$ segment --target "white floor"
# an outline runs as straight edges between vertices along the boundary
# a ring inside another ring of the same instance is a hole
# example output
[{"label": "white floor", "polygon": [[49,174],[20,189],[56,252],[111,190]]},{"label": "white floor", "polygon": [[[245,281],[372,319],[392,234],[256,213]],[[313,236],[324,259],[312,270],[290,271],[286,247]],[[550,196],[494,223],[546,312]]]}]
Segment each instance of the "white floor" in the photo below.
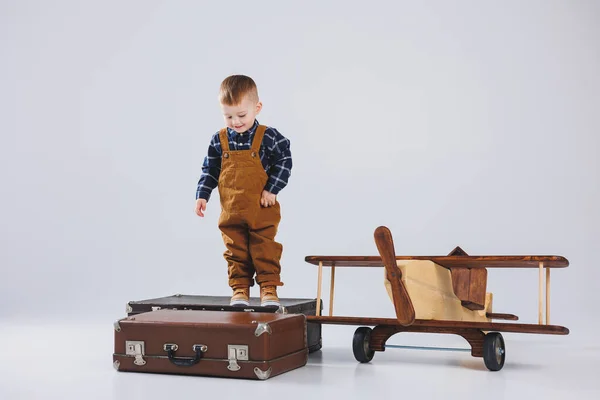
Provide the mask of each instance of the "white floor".
[{"label": "white floor", "polygon": [[[0,341],[2,348],[0,371],[0,400],[23,399],[188,399],[283,399],[358,398],[377,398],[514,399],[527,397],[549,399],[600,399],[600,345],[575,344],[567,337],[549,338],[537,341],[522,335],[505,335],[507,346],[507,360],[502,372],[488,372],[481,359],[472,358],[469,353],[458,351],[439,351],[390,348],[376,355],[371,364],[359,364],[354,359],[350,345],[354,327],[324,326],[322,351],[312,354],[307,366],[266,381],[251,381],[216,378],[157,375],[117,372],[112,365],[113,330],[111,320],[101,323],[47,323],[41,326],[30,323],[0,323]],[[452,336],[404,334],[394,336],[388,344],[441,346],[465,349],[468,345],[461,338]]]}]

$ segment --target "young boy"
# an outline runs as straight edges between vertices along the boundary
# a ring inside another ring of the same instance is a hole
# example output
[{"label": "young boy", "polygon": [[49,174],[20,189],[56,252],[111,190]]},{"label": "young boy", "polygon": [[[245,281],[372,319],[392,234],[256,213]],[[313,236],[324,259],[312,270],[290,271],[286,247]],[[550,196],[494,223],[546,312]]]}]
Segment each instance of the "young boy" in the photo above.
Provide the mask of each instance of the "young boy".
[{"label": "young boy", "polygon": [[249,306],[249,288],[254,286],[253,276],[256,272],[256,282],[260,287],[261,306],[280,306],[276,288],[283,285],[280,278],[282,247],[275,239],[280,219],[280,206],[276,196],[287,184],[292,168],[290,141],[273,128],[260,125],[256,119],[262,108],[255,82],[248,76],[234,75],[226,78],[220,85],[219,100],[226,127],[213,135],[204,162],[196,193],[196,214],[202,218],[213,189],[218,186],[221,208],[218,225],[226,247],[224,257],[228,265],[229,286],[234,290],[230,305]]}]

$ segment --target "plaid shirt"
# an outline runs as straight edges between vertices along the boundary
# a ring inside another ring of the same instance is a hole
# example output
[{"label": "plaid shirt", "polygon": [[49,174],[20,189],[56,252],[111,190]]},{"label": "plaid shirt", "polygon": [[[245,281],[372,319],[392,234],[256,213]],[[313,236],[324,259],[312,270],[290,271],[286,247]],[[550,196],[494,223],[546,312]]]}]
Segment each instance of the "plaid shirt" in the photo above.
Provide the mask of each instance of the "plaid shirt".
[{"label": "plaid shirt", "polygon": [[[267,127],[260,148],[260,156],[261,162],[268,176],[268,180],[264,189],[274,194],[278,194],[287,184],[291,174],[292,164],[292,158],[290,148],[290,141],[278,132],[275,128]],[[196,194],[196,199],[203,198],[209,200],[213,189],[217,186],[221,168],[221,159],[222,151],[218,132],[213,135],[208,149],[208,153],[204,160],[202,168],[202,174],[198,182]],[[243,134],[239,134],[232,129],[227,128],[230,150],[245,150],[250,149],[259,123],[256,119],[253,126]]]}]

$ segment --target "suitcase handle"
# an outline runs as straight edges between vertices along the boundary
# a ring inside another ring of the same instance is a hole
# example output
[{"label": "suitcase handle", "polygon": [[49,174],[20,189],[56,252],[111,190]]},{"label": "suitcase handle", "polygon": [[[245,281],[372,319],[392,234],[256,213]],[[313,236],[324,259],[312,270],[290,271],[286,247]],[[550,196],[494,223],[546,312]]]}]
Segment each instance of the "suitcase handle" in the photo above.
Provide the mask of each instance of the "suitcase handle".
[{"label": "suitcase handle", "polygon": [[167,352],[169,360],[176,366],[181,366],[185,367],[195,365],[201,360],[203,351],[201,346],[194,346],[195,358],[181,358],[175,357],[175,352],[177,349],[177,345],[165,345],[164,347]]}]

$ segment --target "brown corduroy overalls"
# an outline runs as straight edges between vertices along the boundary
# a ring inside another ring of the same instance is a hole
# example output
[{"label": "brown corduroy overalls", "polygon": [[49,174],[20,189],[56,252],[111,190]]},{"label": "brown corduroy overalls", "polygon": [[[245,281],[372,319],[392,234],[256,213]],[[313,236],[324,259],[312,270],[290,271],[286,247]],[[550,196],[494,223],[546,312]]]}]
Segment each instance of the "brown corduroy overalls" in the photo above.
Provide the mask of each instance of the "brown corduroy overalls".
[{"label": "brown corduroy overalls", "polygon": [[218,186],[222,211],[219,220],[218,225],[227,249],[223,254],[228,264],[229,285],[234,289],[238,286],[254,286],[253,277],[256,271],[256,282],[260,285],[268,285],[283,286],[280,277],[280,262],[283,246],[274,240],[280,220],[280,204],[276,201],[275,205],[268,207],[262,207],[260,201],[262,193],[267,183],[268,177],[261,162],[259,152],[266,128],[259,124],[250,150],[230,150],[227,129],[223,128],[219,134],[222,151],[221,167]]}]

